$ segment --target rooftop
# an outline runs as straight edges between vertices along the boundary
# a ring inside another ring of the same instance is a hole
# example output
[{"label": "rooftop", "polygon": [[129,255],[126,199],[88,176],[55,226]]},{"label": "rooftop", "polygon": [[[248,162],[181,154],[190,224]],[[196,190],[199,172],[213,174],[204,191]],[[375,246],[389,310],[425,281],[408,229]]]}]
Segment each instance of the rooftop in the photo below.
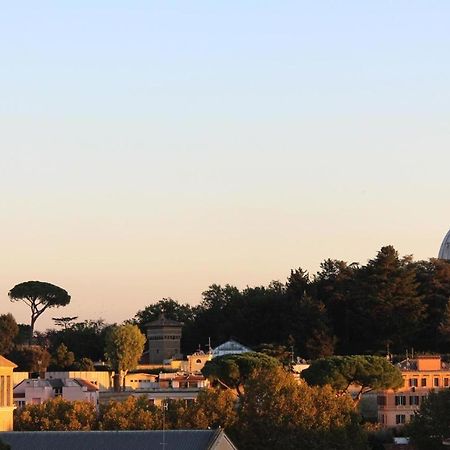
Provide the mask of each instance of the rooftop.
[{"label": "rooftop", "polygon": [[18,366],[12,362],[4,357],[0,355],[0,367],[10,367],[15,368]]},{"label": "rooftop", "polygon": [[36,432],[0,432],[0,439],[7,443],[15,450],[44,450],[62,448],[66,450],[92,449],[101,450],[119,450],[130,448],[134,450],[160,449],[164,441],[166,450],[172,449],[183,450],[207,450],[215,448],[226,450],[237,450],[222,430],[174,430],[160,431],[144,431],[89,431],[81,432],[77,431],[67,432],[48,431]]},{"label": "rooftop", "polygon": [[145,325],[146,328],[150,328],[167,326],[176,327],[182,327],[183,323],[170,319],[166,318],[164,314],[160,314],[160,316],[154,321],[150,322],[146,324]]}]

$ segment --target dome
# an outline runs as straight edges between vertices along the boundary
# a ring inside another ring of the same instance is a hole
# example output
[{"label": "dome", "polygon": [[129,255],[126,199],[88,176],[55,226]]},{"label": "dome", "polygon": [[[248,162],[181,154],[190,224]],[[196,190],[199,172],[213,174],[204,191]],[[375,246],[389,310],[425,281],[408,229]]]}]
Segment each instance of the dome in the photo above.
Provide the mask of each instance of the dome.
[{"label": "dome", "polygon": [[440,259],[450,260],[450,230],[449,230],[444,239],[441,245],[438,257]]}]

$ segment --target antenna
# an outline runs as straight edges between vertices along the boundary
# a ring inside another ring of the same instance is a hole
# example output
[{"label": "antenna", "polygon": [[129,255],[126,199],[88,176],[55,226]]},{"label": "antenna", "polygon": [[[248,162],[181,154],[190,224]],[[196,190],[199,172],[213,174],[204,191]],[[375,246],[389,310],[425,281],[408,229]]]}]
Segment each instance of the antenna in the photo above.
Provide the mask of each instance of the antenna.
[{"label": "antenna", "polygon": [[386,345],[386,358],[387,360],[392,362],[392,355],[390,353],[390,346],[389,341]]},{"label": "antenna", "polygon": [[165,438],[165,412],[168,408],[168,405],[165,399],[163,400],[162,401],[162,405],[163,419],[162,434],[162,438],[161,447],[162,445],[163,450],[165,450],[167,444]]},{"label": "antenna", "polygon": [[210,354],[212,353],[211,344],[211,339],[212,338],[208,337],[208,353]]}]

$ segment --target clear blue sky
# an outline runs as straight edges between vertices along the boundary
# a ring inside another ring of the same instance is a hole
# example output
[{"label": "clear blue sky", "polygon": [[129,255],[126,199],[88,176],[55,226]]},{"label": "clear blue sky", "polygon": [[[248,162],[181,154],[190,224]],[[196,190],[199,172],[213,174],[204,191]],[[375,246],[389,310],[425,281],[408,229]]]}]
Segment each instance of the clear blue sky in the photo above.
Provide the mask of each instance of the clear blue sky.
[{"label": "clear blue sky", "polygon": [[413,253],[418,259],[436,256],[442,238],[450,226],[450,58],[450,3],[446,1],[191,2],[93,1],[4,3],[0,17],[0,214],[1,232],[0,314],[11,310],[19,321],[28,321],[26,305],[10,305],[6,292],[18,282],[33,279],[49,281],[66,288],[74,297],[70,306],[60,311],[49,311],[38,323],[38,328],[51,325],[51,315],[78,314],[82,319],[103,317],[109,321],[123,321],[148,304],[166,296],[193,303],[199,302],[201,292],[212,282],[236,284],[240,287],[285,279],[291,268],[301,266],[313,273],[325,257],[364,262],[383,245],[392,244],[403,254]]}]

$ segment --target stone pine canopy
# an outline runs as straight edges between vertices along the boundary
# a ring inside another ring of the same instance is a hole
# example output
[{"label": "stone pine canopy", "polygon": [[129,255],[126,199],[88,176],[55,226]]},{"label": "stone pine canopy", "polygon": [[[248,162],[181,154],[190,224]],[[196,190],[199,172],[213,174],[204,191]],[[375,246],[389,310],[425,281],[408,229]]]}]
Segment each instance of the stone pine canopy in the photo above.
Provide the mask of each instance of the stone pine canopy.
[{"label": "stone pine canopy", "polygon": [[450,230],[449,230],[444,239],[441,245],[438,257],[440,259],[450,260]]}]

